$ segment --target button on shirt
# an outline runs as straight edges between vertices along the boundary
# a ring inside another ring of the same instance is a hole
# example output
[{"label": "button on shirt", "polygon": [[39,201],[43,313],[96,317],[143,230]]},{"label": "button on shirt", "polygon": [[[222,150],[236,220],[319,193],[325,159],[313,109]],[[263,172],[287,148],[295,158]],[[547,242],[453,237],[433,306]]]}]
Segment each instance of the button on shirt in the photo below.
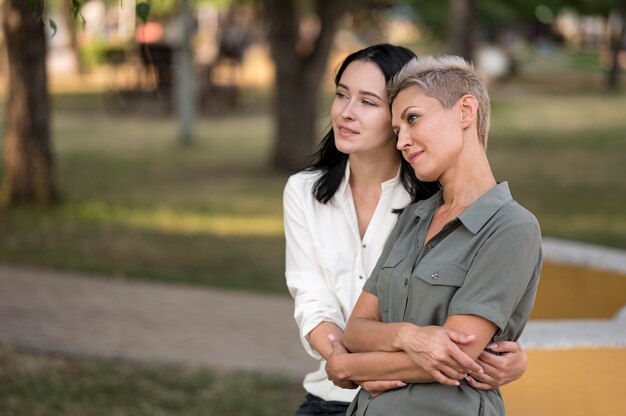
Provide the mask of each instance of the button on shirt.
[{"label": "button on shirt", "polygon": [[[528,319],[535,298],[542,262],[540,230],[536,218],[512,199],[507,183],[503,182],[488,191],[448,224],[424,246],[424,239],[436,208],[443,203],[441,192],[429,199],[409,206],[404,211],[364,289],[378,297],[382,322],[411,322],[420,326],[434,325],[442,326],[449,315],[477,315],[494,323],[498,327],[493,341],[518,339]],[[499,392],[476,390],[463,382],[458,388],[435,383],[416,384],[386,392],[373,398],[363,391],[359,393],[348,415],[387,415],[390,409],[398,416],[418,414],[473,415],[495,415],[503,414],[503,406]]]},{"label": "button on shirt", "polygon": [[[391,210],[406,207],[410,202],[410,197],[403,187],[398,176],[381,184],[381,196],[363,239],[360,238],[356,213],[349,183],[350,170],[348,163],[341,185],[331,200],[324,205],[313,197],[313,187],[321,172],[307,171],[298,173],[290,177],[284,191],[284,220],[286,244],[286,280],[289,291],[295,301],[294,315],[305,350],[316,359],[322,358],[308,343],[307,334],[323,321],[331,322],[343,329],[368,277],[381,254],[385,241],[396,223],[398,216]],[[319,369],[307,375],[304,382],[304,390],[323,399],[348,402],[354,398],[356,390],[341,389],[328,380],[324,369],[326,360],[321,360]]]}]

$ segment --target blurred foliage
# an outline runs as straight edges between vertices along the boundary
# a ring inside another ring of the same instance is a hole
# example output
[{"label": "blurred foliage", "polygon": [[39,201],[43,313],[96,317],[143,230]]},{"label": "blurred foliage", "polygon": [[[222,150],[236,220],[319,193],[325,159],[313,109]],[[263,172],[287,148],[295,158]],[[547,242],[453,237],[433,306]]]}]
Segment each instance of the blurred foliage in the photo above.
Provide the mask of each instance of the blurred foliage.
[{"label": "blurred foliage", "polygon": [[[498,0],[481,0],[475,2],[481,32],[487,39],[492,40],[498,29],[505,27],[510,24],[541,25],[536,16],[537,6],[547,6],[554,14],[565,8],[579,11],[579,13],[608,15],[611,10],[619,8],[622,4],[622,0],[518,0],[514,1]],[[448,31],[449,24],[448,20],[450,8],[450,1],[433,2],[422,0],[401,0],[404,4],[409,4],[415,11],[419,20],[423,22],[433,34],[439,38],[445,38]]]}]

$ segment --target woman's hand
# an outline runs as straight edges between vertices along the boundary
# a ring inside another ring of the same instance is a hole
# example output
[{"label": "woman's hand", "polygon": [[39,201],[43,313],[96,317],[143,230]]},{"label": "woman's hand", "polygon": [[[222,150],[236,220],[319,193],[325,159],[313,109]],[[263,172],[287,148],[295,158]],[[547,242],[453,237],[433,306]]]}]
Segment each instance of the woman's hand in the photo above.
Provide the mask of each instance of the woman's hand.
[{"label": "woman's hand", "polygon": [[479,374],[484,371],[474,360],[461,350],[457,344],[467,344],[475,341],[475,336],[436,326],[419,327],[412,324],[404,325],[399,331],[397,345],[400,349],[407,353],[413,362],[428,373],[437,381],[443,384],[455,386],[459,385],[459,380],[465,378],[469,373]]},{"label": "woman's hand", "polygon": [[495,389],[518,379],[523,375],[527,367],[527,358],[522,349],[519,343],[508,341],[501,341],[490,345],[486,348],[494,352],[500,353],[500,355],[493,354],[488,351],[483,351],[477,359],[477,361],[483,368],[485,372],[481,374],[473,374],[466,379],[469,385],[475,388],[483,390],[488,390]]},{"label": "woman's hand", "polygon": [[399,380],[387,381],[389,380],[379,381],[364,381],[357,384],[348,378],[348,373],[345,369],[349,359],[349,353],[342,343],[331,334],[328,338],[331,340],[333,349],[327,361],[325,369],[327,373],[328,379],[341,388],[352,389],[360,387],[372,396],[376,396],[386,391],[406,386],[406,383]]},{"label": "woman's hand", "polygon": [[362,389],[366,391],[370,396],[374,397],[378,395],[387,391],[403,387],[408,384],[398,380],[393,381],[370,381],[362,382],[358,383]]},{"label": "woman's hand", "polygon": [[328,357],[325,367],[328,379],[339,387],[346,389],[354,389],[358,387],[358,385],[348,378],[348,375],[345,369],[347,365],[347,360],[349,360],[349,353],[340,341],[336,339],[334,335],[330,334],[328,337],[332,343],[332,351]]}]

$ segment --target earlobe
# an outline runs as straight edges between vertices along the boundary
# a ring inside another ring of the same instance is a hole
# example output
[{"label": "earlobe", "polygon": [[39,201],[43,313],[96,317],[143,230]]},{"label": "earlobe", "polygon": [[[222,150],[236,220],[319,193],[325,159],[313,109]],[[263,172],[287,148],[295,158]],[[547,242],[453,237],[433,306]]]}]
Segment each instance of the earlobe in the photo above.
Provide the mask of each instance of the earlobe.
[{"label": "earlobe", "polygon": [[460,99],[461,115],[461,121],[465,124],[470,124],[476,117],[477,112],[478,108],[478,104],[476,100],[473,96],[469,95],[465,95]]}]

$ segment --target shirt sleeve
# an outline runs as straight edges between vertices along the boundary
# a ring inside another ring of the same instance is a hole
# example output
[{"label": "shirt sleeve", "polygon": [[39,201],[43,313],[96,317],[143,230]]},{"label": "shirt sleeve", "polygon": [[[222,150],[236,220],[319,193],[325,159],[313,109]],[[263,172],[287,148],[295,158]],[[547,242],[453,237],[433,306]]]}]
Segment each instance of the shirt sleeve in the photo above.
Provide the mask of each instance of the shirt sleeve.
[{"label": "shirt sleeve", "polygon": [[[476,255],[468,271],[464,282],[451,300],[448,311],[449,315],[469,314],[480,316],[494,323],[498,328],[496,339],[509,325],[507,337],[514,339],[518,338],[529,316],[536,292],[541,261],[541,235],[537,222],[526,222],[501,227],[486,240]],[[515,315],[517,322],[511,322],[511,317]]]},{"label": "shirt sleeve", "polygon": [[307,213],[304,204],[310,197],[304,194],[309,191],[301,182],[295,181],[292,176],[288,182],[283,192],[284,225],[286,244],[286,281],[288,289],[295,302],[294,317],[299,328],[301,341],[306,351],[314,358],[321,359],[321,355],[310,345],[307,337],[310,331],[324,321],[332,322],[344,330],[347,319],[342,312],[341,305],[335,294],[327,285],[321,267],[315,257],[310,228],[310,224],[316,224],[315,218],[308,218],[313,214]]}]

